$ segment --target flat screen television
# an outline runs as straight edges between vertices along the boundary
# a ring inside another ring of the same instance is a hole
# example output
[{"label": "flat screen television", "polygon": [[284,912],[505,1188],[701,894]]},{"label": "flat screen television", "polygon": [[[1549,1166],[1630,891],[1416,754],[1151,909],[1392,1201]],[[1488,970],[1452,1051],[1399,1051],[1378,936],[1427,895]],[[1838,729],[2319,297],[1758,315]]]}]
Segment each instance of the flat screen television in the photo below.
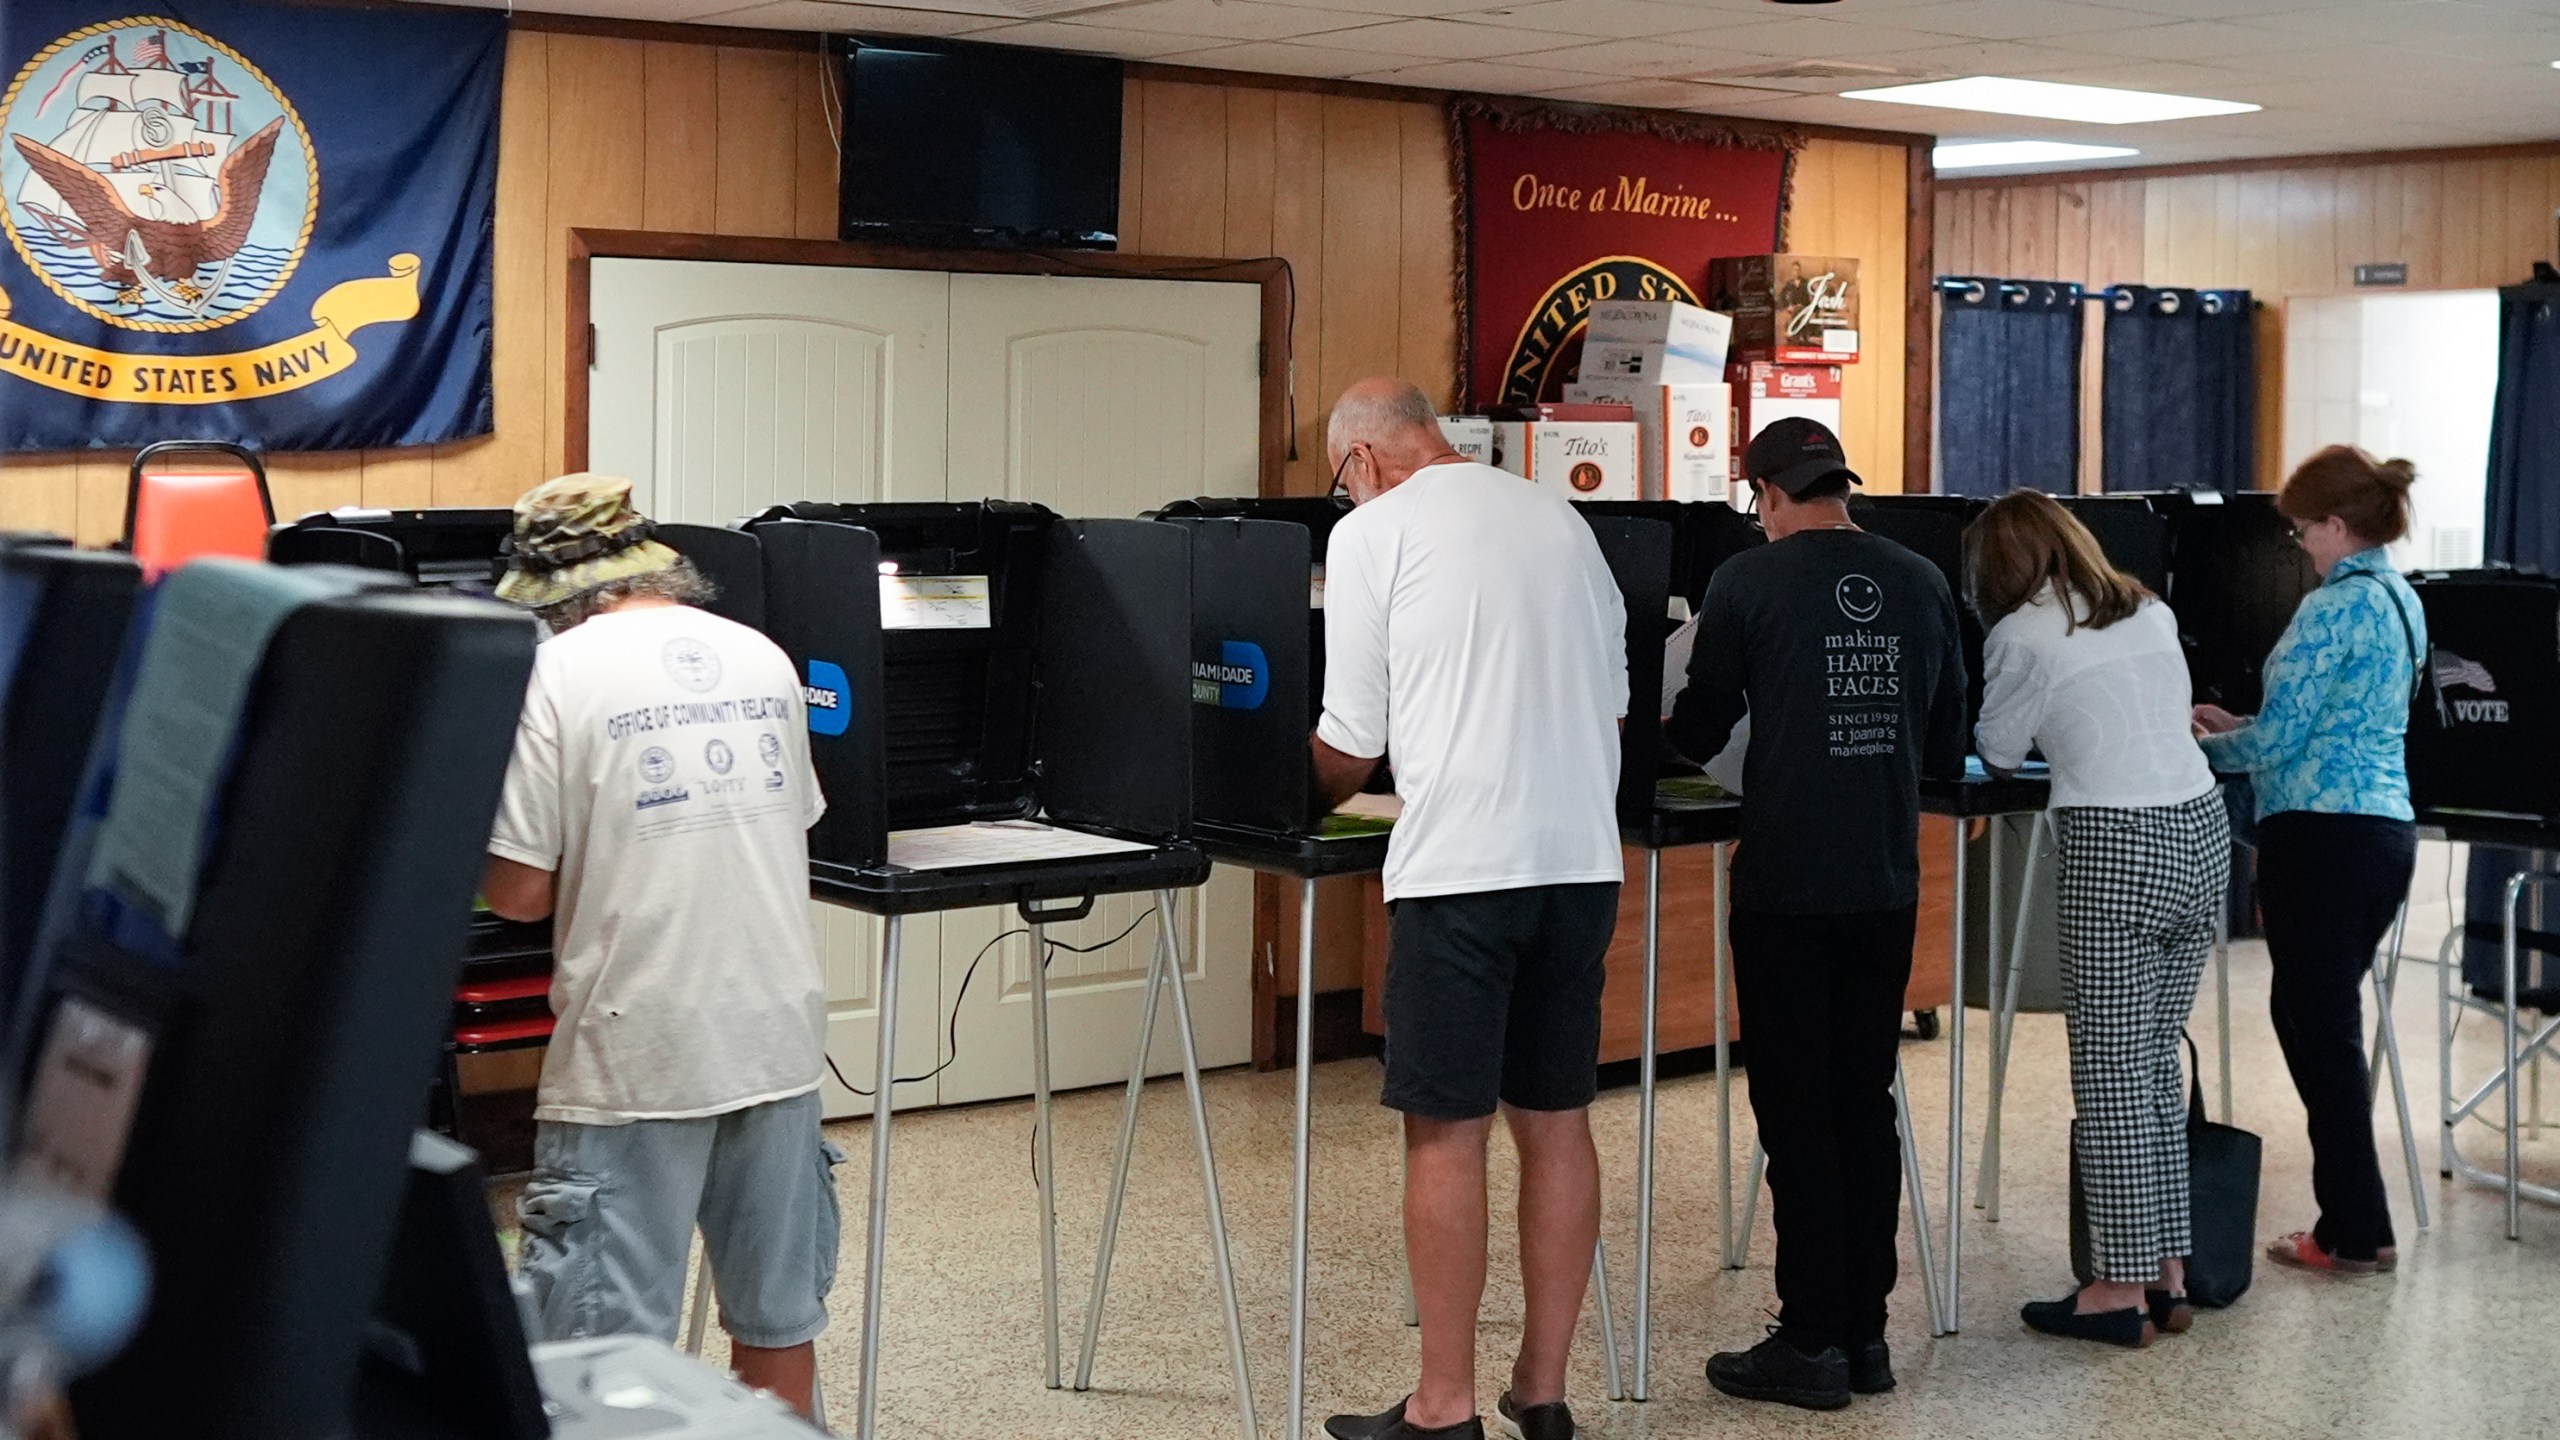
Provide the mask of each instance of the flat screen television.
[{"label": "flat screen television", "polygon": [[842,87],[840,235],[850,241],[966,248],[1114,248],[1117,243],[1123,68],[1118,60],[1002,46],[903,38],[840,40]]}]

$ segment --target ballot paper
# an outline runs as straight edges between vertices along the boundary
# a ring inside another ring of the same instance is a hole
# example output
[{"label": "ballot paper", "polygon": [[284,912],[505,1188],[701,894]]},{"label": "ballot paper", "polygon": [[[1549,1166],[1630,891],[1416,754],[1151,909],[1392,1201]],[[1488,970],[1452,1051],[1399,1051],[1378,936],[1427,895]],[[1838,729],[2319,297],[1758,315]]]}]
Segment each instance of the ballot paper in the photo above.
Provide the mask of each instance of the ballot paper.
[{"label": "ballot paper", "polygon": [[913,629],[986,629],[992,626],[990,578],[984,575],[920,576],[881,574],[878,582],[883,629],[890,630]]},{"label": "ballot paper", "polygon": [[1154,847],[1140,843],[1023,820],[973,822],[961,825],[891,832],[888,837],[888,861],[892,866],[919,871],[937,871],[1074,859],[1145,851]]},{"label": "ballot paper", "polygon": [[[1699,621],[1694,616],[1678,627],[1666,641],[1659,713],[1669,716],[1679,695],[1689,684],[1689,672]],[[1743,760],[1750,734],[1750,721],[1747,712],[1734,728],[1724,748],[1702,767],[1705,776],[1730,795],[1741,796]]]}]

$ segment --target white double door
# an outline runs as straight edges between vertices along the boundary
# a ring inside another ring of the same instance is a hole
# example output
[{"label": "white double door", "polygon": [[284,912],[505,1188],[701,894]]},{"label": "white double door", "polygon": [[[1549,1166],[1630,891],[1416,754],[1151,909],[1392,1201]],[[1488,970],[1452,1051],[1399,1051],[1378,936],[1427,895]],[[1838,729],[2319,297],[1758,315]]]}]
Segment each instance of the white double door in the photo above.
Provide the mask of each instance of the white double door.
[{"label": "white double door", "polygon": [[[784,501],[1026,500],[1074,517],[1131,516],[1177,498],[1257,493],[1260,294],[1244,284],[599,258],[592,269],[591,467],[632,479],[643,512],[665,521],[721,524]],[[1048,931],[1054,1082],[1062,1088],[1125,1080],[1156,924],[1169,921],[1181,939],[1204,1066],[1250,1058],[1251,882],[1222,866],[1206,888],[1177,893],[1174,915],[1149,917],[1153,895],[1108,897],[1084,920]],[[1007,1098],[1031,1091],[1030,943],[1013,910],[980,909],[905,920],[897,1061],[899,1106]],[[830,1054],[842,1076],[864,1085],[875,1072],[882,923],[847,909],[813,905],[828,982]],[[1170,1071],[1180,1059],[1170,1025],[1158,1028],[1149,1073]],[[830,1117],[869,1110],[831,1076],[825,1090]]]}]

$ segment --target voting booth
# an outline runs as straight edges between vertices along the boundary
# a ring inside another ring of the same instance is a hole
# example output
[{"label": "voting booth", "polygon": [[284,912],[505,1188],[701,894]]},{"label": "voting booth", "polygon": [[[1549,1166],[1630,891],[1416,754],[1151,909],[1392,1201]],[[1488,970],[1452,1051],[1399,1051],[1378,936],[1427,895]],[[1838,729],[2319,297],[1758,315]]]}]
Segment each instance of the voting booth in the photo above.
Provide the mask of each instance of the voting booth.
[{"label": "voting booth", "polygon": [[[1192,548],[1186,533],[1146,520],[1065,520],[1039,505],[994,500],[979,503],[787,504],[744,522],[761,547],[769,633],[804,677],[813,763],[830,807],[810,833],[813,894],[884,918],[858,1436],[875,1434],[902,917],[982,905],[1012,904],[1029,929],[1034,957],[1046,955],[1045,926],[1082,918],[1099,896],[1151,892],[1169,920],[1175,891],[1205,881],[1210,861],[1192,841]],[[1172,994],[1240,1415],[1253,1428],[1242,1331],[1174,926],[1159,924],[1114,1168],[1125,1177],[1153,1026],[1164,995]],[[1046,964],[1029,966],[1034,1048],[1035,1160],[1040,1192],[1046,1384],[1064,1385],[1050,1115]],[[1118,1215],[1117,1191],[1104,1231],[1076,1388],[1088,1386]]]},{"label": "voting booth", "polygon": [[175,1434],[301,1440],[346,1434],[357,1365],[394,1230],[416,1122],[532,655],[533,626],[491,605],[410,593],[405,583],[342,570],[303,572],[209,560],[177,572],[149,596],[132,627],[81,784],[37,950],[14,985],[12,1065],[29,1082],[22,1160],[70,1190],[114,1204],[144,1237],[157,1271],[143,1330],[117,1361],[71,1389],[79,1429],[94,1440]]}]

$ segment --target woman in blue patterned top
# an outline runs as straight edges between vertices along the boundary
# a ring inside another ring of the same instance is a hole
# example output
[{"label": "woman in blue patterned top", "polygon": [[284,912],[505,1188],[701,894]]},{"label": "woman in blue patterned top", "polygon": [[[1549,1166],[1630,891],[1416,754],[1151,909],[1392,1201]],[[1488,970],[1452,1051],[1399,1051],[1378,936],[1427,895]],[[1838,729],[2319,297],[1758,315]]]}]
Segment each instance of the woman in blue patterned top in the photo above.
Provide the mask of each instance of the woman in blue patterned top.
[{"label": "woman in blue patterned top", "polygon": [[2408,711],[2427,644],[2423,610],[2381,548],[2407,533],[2413,466],[2337,445],[2312,456],[2287,480],[2277,502],[2325,582],[2304,599],[2264,669],[2264,703],[2256,718],[2239,718],[2211,704],[2195,707],[2195,727],[2214,769],[2252,777],[2259,811],[2258,881],[2260,909],[2273,972],[2270,1003],[2274,1027],[2307,1113],[2319,1217],[2314,1229],[2275,1240],[2267,1251],[2276,1262],[2334,1274],[2367,1275],[2395,1268],[2396,1250],[2373,1130],[2360,987],[2409,885],[2417,847],[2404,747]]}]

